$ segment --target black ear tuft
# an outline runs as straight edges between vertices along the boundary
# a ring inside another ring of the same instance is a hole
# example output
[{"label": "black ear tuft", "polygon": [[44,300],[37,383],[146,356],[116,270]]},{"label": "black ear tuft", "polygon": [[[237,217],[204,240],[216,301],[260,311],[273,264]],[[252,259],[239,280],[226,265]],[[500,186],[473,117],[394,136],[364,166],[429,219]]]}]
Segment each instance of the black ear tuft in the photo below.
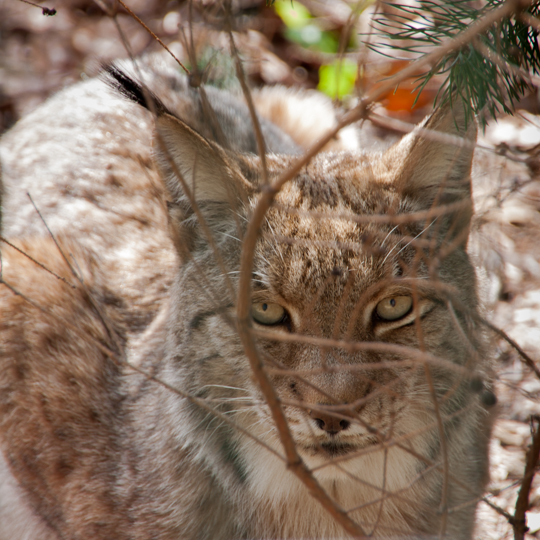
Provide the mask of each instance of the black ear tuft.
[{"label": "black ear tuft", "polygon": [[103,67],[106,74],[106,79],[107,84],[126,98],[134,102],[159,115],[168,113],[168,110],[158,97],[138,82],[129,76],[124,71],[113,65]]}]

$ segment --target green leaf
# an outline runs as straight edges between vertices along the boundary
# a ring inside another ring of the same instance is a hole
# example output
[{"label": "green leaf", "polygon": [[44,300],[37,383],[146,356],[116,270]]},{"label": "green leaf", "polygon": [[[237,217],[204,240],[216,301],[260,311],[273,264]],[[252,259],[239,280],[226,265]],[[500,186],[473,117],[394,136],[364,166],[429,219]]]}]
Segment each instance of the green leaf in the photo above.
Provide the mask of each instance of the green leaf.
[{"label": "green leaf", "polygon": [[295,29],[287,28],[284,34],[287,39],[309,49],[314,49],[326,53],[334,54],[338,51],[339,45],[338,39],[332,32],[323,31],[317,26],[314,24],[310,24],[300,29]]},{"label": "green leaf", "polygon": [[337,60],[330,64],[321,66],[319,70],[319,80],[318,89],[333,99],[341,99],[353,92],[355,83],[357,78],[357,64],[347,58],[341,61]]},{"label": "green leaf", "polygon": [[291,0],[276,0],[274,4],[274,8],[279,17],[280,17],[286,26],[290,29],[296,30],[301,29],[310,23],[313,18],[307,8],[298,2],[294,2]]},{"label": "green leaf", "polygon": [[326,31],[322,33],[321,38],[319,42],[316,47],[322,52],[326,53],[330,53],[334,54],[338,52],[339,48],[339,39],[335,34],[331,32]]}]

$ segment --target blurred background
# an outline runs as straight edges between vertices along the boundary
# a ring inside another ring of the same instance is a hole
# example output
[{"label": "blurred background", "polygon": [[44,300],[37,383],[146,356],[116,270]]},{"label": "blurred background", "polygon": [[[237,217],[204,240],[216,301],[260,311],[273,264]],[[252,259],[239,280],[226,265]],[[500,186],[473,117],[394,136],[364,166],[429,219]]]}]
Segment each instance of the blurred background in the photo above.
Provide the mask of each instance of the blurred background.
[{"label": "blurred background", "polygon": [[[288,0],[234,0],[232,4],[233,28],[252,85],[280,84],[318,89],[347,106],[353,105],[356,97],[361,96],[380,81],[402,69],[415,55],[403,48],[404,42],[396,43],[391,50],[382,46],[389,41],[382,34],[384,30],[396,33],[401,29],[404,12],[387,3],[370,0],[305,0],[301,2]],[[5,130],[22,115],[61,87],[96,74],[102,64],[128,55],[114,21],[105,13],[115,9],[111,0],[55,0],[40,2],[41,6],[55,11],[54,15],[44,14],[41,8],[19,0],[0,0],[0,131]],[[224,85],[234,72],[228,48],[221,2],[210,0],[181,1],[177,0],[129,0],[129,7],[181,60],[189,62],[188,50],[193,28],[193,42],[199,67],[214,81],[221,79]],[[429,81],[415,105],[416,93],[411,93],[417,84],[413,78],[401,83],[398,88],[385,94],[380,100],[382,112],[412,121],[420,120],[430,108],[440,85],[440,77]],[[162,47],[151,34],[129,15],[121,5],[117,7],[117,21],[127,37],[134,56],[158,50]],[[528,92],[524,99],[524,106],[535,112],[538,107],[535,97]],[[392,24],[394,28],[372,25],[374,15]],[[420,9],[421,3],[411,1],[403,4]]]}]

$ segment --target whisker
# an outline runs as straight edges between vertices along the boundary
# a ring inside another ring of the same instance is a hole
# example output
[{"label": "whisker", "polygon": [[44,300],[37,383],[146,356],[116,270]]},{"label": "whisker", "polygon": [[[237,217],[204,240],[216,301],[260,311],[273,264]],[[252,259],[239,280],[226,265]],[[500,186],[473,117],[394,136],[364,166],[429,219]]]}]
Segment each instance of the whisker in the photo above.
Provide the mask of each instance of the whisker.
[{"label": "whisker", "polygon": [[400,225],[395,225],[386,236],[382,242],[380,246],[382,248],[384,245],[386,241],[399,226]]},{"label": "whisker", "polygon": [[201,387],[200,389],[213,388],[221,388],[225,389],[236,390],[248,393],[248,390],[244,388],[231,386],[225,385],[213,384],[209,384]]},{"label": "whisker", "polygon": [[242,241],[238,238],[232,235],[225,232],[221,232],[222,235],[225,236],[230,237],[230,238],[235,240],[239,242],[241,242]]},{"label": "whisker", "polygon": [[[398,255],[415,240],[420,236],[434,224],[436,220],[435,218],[431,223],[427,226],[411,240],[404,246],[400,250],[396,255],[397,256]],[[388,258],[392,253],[398,246],[400,242],[398,240],[394,246],[387,254],[383,260],[381,264],[381,265],[385,265],[384,264]]]}]

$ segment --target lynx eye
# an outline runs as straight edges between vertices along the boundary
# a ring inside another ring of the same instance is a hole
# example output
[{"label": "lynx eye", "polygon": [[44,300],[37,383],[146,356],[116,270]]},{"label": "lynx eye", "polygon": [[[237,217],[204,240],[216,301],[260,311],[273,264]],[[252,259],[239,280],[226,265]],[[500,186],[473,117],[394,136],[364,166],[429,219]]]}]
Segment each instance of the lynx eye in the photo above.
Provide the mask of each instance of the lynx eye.
[{"label": "lynx eye", "polygon": [[254,320],[260,324],[265,325],[273,325],[278,324],[283,321],[286,315],[285,309],[280,305],[276,303],[264,302],[257,302],[252,304],[251,314]]},{"label": "lynx eye", "polygon": [[413,301],[411,296],[392,296],[384,299],[377,304],[376,309],[377,315],[382,319],[388,321],[393,321],[399,319],[408,314],[412,306]]}]

